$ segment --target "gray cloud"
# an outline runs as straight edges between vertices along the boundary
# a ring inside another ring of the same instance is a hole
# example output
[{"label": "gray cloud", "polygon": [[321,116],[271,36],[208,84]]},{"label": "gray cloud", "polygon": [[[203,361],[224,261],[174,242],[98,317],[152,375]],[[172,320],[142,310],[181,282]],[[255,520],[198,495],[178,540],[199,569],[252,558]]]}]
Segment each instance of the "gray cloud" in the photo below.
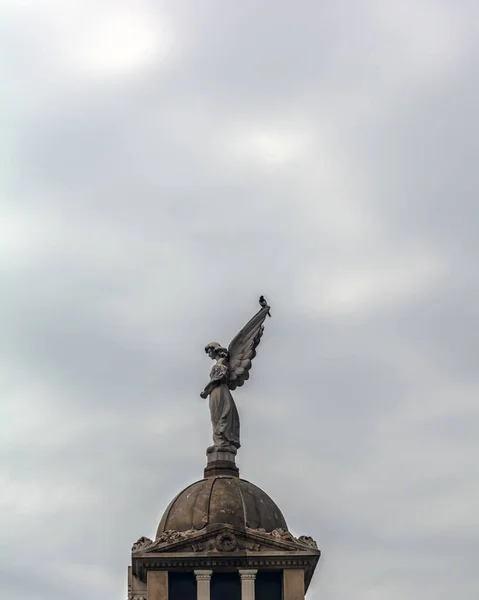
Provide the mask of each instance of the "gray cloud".
[{"label": "gray cloud", "polygon": [[376,2],[297,3],[249,1],[226,7],[218,2],[63,2],[46,1],[2,4],[4,118],[3,225],[4,401],[2,405],[1,596],[33,600],[124,596],[130,544],[141,535],[151,535],[172,496],[201,475],[210,434],[208,409],[199,397],[210,367],[201,348],[213,338],[226,344],[252,313],[259,292],[271,298],[273,314],[258,353],[251,382],[236,393],[242,421],[242,448],[238,460],[243,476],[264,488],[280,505],[293,532],[315,536],[324,554],[308,597],[378,599],[474,597],[479,590],[475,564],[479,537],[476,441],[479,430],[476,321],[478,316],[476,175],[477,7],[473,2]]}]

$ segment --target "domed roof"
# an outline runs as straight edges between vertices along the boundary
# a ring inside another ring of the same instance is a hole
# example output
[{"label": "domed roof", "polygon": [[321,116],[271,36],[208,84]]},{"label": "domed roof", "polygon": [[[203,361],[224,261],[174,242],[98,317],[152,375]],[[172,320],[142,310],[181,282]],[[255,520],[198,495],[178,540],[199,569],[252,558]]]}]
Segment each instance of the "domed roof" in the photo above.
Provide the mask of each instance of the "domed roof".
[{"label": "domed roof", "polygon": [[269,496],[258,487],[247,481],[234,476],[217,476],[203,479],[192,484],[182,491],[170,504],[166,510],[160,522],[157,533],[157,538],[166,530],[187,531],[193,529],[201,529],[209,525],[220,524],[228,524],[240,529],[248,528],[257,529],[262,528],[269,532],[279,528],[287,530],[286,522],[280,510]]}]

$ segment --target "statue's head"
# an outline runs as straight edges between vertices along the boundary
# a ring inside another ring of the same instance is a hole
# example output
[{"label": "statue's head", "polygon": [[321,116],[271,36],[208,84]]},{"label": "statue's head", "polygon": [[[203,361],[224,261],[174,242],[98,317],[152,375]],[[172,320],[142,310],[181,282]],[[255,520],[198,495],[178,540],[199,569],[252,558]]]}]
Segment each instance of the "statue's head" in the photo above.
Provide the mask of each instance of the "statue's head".
[{"label": "statue's head", "polygon": [[215,342],[211,342],[205,346],[205,351],[209,357],[214,360],[218,358],[223,358],[228,359],[229,355],[228,350],[220,345],[219,343]]}]

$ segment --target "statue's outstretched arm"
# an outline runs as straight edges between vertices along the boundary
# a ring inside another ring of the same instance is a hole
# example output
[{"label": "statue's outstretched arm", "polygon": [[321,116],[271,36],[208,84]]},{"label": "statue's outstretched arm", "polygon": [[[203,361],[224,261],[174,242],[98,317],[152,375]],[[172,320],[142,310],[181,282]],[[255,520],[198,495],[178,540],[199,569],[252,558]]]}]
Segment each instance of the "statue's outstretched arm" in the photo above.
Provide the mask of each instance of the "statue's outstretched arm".
[{"label": "statue's outstretched arm", "polygon": [[224,366],[215,365],[212,370],[210,380],[206,386],[205,385],[204,391],[199,395],[203,398],[205,398],[210,394],[213,389],[222,383],[226,380],[227,370]]},{"label": "statue's outstretched arm", "polygon": [[216,380],[211,380],[205,387],[203,392],[199,393],[202,398],[207,398],[208,396],[215,387],[220,384],[220,381]]}]

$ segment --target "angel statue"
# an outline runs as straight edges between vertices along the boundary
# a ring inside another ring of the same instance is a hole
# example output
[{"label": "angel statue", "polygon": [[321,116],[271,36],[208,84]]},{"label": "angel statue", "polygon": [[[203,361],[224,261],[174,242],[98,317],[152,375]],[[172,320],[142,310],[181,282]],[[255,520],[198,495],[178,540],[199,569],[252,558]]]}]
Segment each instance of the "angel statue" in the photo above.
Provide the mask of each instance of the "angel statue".
[{"label": "angel statue", "polygon": [[263,332],[265,319],[271,309],[264,300],[261,308],[234,338],[227,349],[216,342],[211,342],[205,347],[205,351],[211,359],[217,360],[210,373],[210,381],[200,395],[203,399],[209,397],[209,404],[213,433],[213,439],[214,445],[207,449],[207,453],[218,451],[229,452],[236,454],[240,444],[240,424],[238,412],[230,390],[242,386],[249,377],[250,368]]}]

